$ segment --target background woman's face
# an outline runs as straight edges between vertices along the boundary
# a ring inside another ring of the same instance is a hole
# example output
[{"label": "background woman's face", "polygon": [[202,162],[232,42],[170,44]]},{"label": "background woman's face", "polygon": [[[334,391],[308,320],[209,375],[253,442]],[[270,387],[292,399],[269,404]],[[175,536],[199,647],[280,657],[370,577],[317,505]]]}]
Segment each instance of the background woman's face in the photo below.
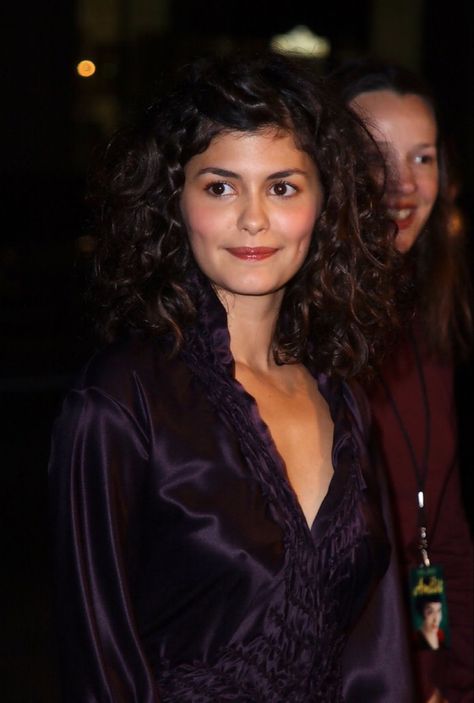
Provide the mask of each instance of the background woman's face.
[{"label": "background woman's face", "polygon": [[200,268],[223,294],[260,296],[279,292],[301,267],[307,255],[315,223],[321,209],[323,195],[316,167],[310,156],[296,147],[293,137],[288,133],[270,129],[254,133],[231,132],[218,135],[204,152],[191,158],[185,167],[185,183],[181,200],[181,208],[192,251]]},{"label": "background woman's face", "polygon": [[442,617],[442,607],[441,603],[437,602],[428,602],[424,607],[423,612],[424,626],[430,630],[437,631],[440,625]]},{"label": "background woman's face", "polygon": [[439,180],[437,154],[437,128],[433,112],[425,100],[414,94],[400,95],[390,90],[380,90],[362,93],[352,100],[351,105],[364,120],[386,159],[388,170],[386,197],[389,215],[396,223],[398,230],[395,244],[400,252],[407,252],[416,241],[430,215],[439,191]]}]

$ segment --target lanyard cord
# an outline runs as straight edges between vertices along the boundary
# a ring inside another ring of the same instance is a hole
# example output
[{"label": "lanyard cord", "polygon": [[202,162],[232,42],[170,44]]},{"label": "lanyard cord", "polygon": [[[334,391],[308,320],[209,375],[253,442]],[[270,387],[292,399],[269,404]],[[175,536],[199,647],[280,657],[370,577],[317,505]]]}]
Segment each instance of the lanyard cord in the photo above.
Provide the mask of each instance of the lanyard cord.
[{"label": "lanyard cord", "polygon": [[381,373],[380,380],[395,417],[409,453],[417,482],[417,496],[419,531],[419,547],[423,565],[430,566],[430,560],[428,555],[427,522],[425,508],[425,489],[428,472],[428,463],[431,440],[431,416],[426,382],[418,346],[415,337],[411,333],[410,340],[413,349],[419,383],[422,397],[424,417],[424,441],[421,466],[418,460],[413,443],[391,390]]}]

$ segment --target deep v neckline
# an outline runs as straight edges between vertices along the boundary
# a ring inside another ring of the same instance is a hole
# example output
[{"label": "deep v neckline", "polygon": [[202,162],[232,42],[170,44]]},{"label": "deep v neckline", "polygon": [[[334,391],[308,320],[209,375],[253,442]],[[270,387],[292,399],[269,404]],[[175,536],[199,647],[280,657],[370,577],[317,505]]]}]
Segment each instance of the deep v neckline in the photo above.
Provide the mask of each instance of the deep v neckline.
[{"label": "deep v neckline", "polygon": [[234,375],[233,379],[237,389],[247,401],[253,423],[260,431],[260,436],[276,468],[275,480],[281,480],[291,498],[295,512],[305,532],[313,543],[319,535],[318,529],[320,518],[327,510],[327,506],[331,503],[338,480],[338,469],[335,455],[336,439],[336,424],[338,419],[334,412],[334,408],[330,400],[320,389],[317,376],[307,369],[316,383],[318,390],[327,403],[331,419],[333,423],[333,436],[331,450],[331,460],[333,471],[327,489],[311,523],[307,519],[296,492],[289,479],[284,460],[279,452],[269,427],[262,416],[255,398]]},{"label": "deep v neckline", "polygon": [[263,437],[270,455],[278,465],[277,469],[293,493],[300,511],[310,531],[328,492],[334,473],[333,447],[334,443],[334,421],[327,401],[319,391],[317,380],[304,365],[281,367],[281,372],[290,374],[274,376],[255,372],[246,365],[237,363],[235,367],[235,381],[246,395],[258,426],[262,427]]},{"label": "deep v neckline", "polygon": [[[327,403],[334,427],[331,454],[333,472],[325,495],[311,523],[307,520],[296,494],[286,474],[285,466],[268,427],[260,414],[256,400],[235,377],[235,361],[231,351],[226,311],[207,281],[198,272],[196,282],[202,279],[199,287],[200,303],[200,322],[206,329],[206,335],[197,326],[191,329],[184,352],[191,365],[195,366],[193,358],[200,357],[198,378],[208,386],[209,397],[219,410],[223,410],[241,438],[242,446],[250,464],[254,478],[258,480],[263,492],[274,506],[289,537],[291,521],[313,546],[321,540],[329,527],[331,511],[337,510],[343,491],[342,468],[347,468],[345,460],[339,467],[339,451],[347,435],[341,381],[315,371],[309,365],[305,365],[317,385],[318,390]],[[203,367],[202,359],[208,359]]]}]

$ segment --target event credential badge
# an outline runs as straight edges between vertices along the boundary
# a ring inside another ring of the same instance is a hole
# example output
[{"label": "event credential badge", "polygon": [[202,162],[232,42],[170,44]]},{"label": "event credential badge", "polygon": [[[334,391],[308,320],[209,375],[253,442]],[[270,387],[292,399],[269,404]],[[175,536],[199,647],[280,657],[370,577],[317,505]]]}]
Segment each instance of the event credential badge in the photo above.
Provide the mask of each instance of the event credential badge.
[{"label": "event credential badge", "polygon": [[442,566],[430,565],[410,569],[409,578],[411,620],[415,648],[421,650],[435,650],[447,648],[450,644],[450,638],[445,583]]}]

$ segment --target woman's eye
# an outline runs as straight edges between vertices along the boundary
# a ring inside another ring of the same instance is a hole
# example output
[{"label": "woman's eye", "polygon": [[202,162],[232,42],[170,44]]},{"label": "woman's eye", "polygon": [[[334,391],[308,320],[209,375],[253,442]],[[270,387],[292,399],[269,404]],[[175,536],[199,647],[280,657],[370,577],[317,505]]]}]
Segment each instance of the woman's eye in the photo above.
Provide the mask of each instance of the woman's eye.
[{"label": "woman's eye", "polygon": [[205,189],[208,192],[212,195],[218,197],[232,194],[233,191],[231,186],[227,183],[223,182],[214,182],[207,185]]},{"label": "woman's eye", "polygon": [[289,183],[285,182],[279,182],[272,185],[271,190],[274,195],[279,196],[288,197],[293,195],[297,192],[297,188]]},{"label": "woman's eye", "polygon": [[415,156],[415,163],[417,164],[426,165],[430,165],[436,163],[436,156],[432,154],[420,154]]}]

